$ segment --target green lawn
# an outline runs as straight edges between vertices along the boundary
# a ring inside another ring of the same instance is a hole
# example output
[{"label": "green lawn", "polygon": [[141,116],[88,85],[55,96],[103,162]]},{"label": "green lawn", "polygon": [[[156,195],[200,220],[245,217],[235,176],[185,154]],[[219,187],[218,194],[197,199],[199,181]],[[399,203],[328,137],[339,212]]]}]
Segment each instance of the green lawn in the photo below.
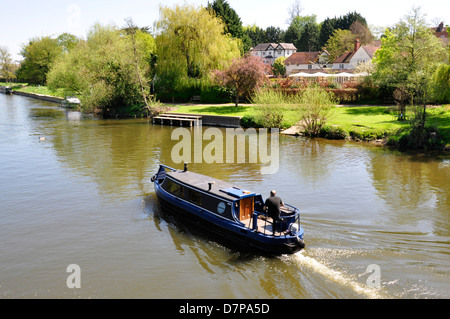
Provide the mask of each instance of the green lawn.
[{"label": "green lawn", "polygon": [[442,135],[446,143],[450,143],[450,105],[446,105],[440,107],[432,108],[428,109],[428,125],[437,127]]},{"label": "green lawn", "polygon": [[49,90],[46,86],[39,86],[29,85],[31,86],[27,86],[20,88],[16,88],[15,90],[23,92],[34,93],[64,98],[67,95],[65,95],[63,90],[61,89],[56,90],[58,91],[53,91]]},{"label": "green lawn", "polygon": [[[333,111],[328,122],[329,125],[338,125],[347,131],[354,130],[363,130],[367,129],[384,130],[398,129],[405,125],[405,123],[399,122],[391,107],[336,107]],[[258,109],[253,105],[245,105],[237,107],[229,105],[183,105],[173,112],[231,116],[255,115]],[[286,106],[284,112],[285,122],[290,125],[294,125],[301,118],[298,110],[291,106]]]},{"label": "green lawn", "polygon": [[254,113],[254,105],[244,105],[236,107],[232,104],[225,104],[223,105],[183,105],[177,106],[177,110],[172,112],[183,113],[188,113],[209,115],[230,116],[242,116]]},{"label": "green lawn", "polygon": [[[397,114],[395,106],[354,106],[352,107],[336,107],[333,111],[329,119],[327,124],[340,127],[351,135],[363,136],[369,139],[379,138],[387,134],[402,128],[409,128],[409,121],[397,121]],[[224,105],[180,105],[177,110],[172,112],[230,116],[236,116],[255,115],[257,112],[255,105],[247,104],[236,107],[230,104]],[[434,107],[428,109],[428,125],[438,127],[445,140],[450,144],[450,105]],[[287,126],[294,125],[299,119],[299,112],[292,106],[286,105],[284,113],[284,121]]]},{"label": "green lawn", "polygon": [[[177,110],[172,112],[183,113],[203,114],[208,115],[231,116],[236,116],[255,115],[259,112],[256,106],[251,104],[245,104],[235,107],[234,104],[226,104],[224,105],[180,105]],[[300,120],[300,116],[298,111],[291,106],[287,105],[282,108],[284,108],[284,121],[287,127],[293,125]]]},{"label": "green lawn", "polygon": [[410,125],[407,121],[398,121],[397,119],[398,115],[394,107],[378,106],[373,107],[338,107],[328,122],[329,125],[337,125],[342,127],[346,132],[354,131],[358,132],[371,131],[381,132],[383,131],[390,132]]}]

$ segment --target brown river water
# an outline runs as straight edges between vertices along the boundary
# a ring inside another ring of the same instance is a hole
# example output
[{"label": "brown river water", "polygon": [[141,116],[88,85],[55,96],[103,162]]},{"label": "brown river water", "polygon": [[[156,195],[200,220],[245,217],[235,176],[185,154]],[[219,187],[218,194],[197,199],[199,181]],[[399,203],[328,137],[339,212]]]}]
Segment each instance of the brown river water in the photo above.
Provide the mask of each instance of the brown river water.
[{"label": "brown river water", "polygon": [[[227,181],[267,196],[271,189],[276,189],[283,200],[301,210],[307,248],[298,254],[272,257],[241,252],[177,222],[160,211],[150,179],[161,163],[178,168],[183,166],[172,161],[171,151],[178,142],[170,138],[175,127],[153,125],[145,120],[103,120],[60,108],[55,104],[21,97],[0,95],[0,298],[265,298],[269,299],[298,298],[450,298],[450,158],[420,155],[406,155],[361,143],[279,136],[279,167],[275,174],[263,174],[259,163],[192,163],[190,170]],[[75,272],[68,265],[77,265]]]}]

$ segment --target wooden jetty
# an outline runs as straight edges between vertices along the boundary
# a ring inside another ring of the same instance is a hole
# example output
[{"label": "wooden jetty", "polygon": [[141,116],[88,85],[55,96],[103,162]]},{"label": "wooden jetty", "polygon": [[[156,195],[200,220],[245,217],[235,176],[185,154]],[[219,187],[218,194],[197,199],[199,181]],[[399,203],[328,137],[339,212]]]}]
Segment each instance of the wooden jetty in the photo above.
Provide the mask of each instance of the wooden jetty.
[{"label": "wooden jetty", "polygon": [[177,125],[181,126],[186,125],[191,127],[194,126],[201,126],[202,124],[202,116],[200,115],[192,115],[177,113],[165,113],[153,118],[153,124],[157,124],[158,123],[162,125]]},{"label": "wooden jetty", "polygon": [[222,127],[237,128],[241,128],[241,117],[233,116],[225,116],[211,115],[201,114],[181,113],[177,113],[167,113],[161,114],[153,118],[153,124],[169,125],[190,126],[207,126]]}]

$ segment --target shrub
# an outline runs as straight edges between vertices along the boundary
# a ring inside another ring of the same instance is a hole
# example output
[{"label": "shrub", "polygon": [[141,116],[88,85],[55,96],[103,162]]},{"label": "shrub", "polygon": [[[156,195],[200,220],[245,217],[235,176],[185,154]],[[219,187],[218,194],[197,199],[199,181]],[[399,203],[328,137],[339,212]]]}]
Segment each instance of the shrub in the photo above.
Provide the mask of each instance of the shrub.
[{"label": "shrub", "polygon": [[253,96],[251,102],[257,105],[257,113],[254,117],[256,124],[262,127],[271,128],[283,128],[283,121],[284,117],[283,112],[283,106],[289,102],[289,97],[280,90],[267,89],[263,89],[257,91]]},{"label": "shrub", "polygon": [[326,125],[321,128],[319,136],[324,138],[337,140],[340,139],[346,139],[347,137],[347,133],[343,128],[336,126],[330,126]]},{"label": "shrub", "polygon": [[251,128],[249,127],[258,128],[262,126],[258,123],[257,124],[257,119],[255,116],[251,115],[244,115],[241,120],[241,126],[245,128]]},{"label": "shrub", "polygon": [[258,107],[257,114],[255,118],[258,125],[262,127],[269,128],[283,128],[283,121],[284,117],[282,109],[279,105],[275,105],[265,104],[267,105],[262,105]]},{"label": "shrub", "polygon": [[278,89],[261,89],[256,92],[252,97],[251,102],[258,105],[279,105],[299,103],[299,99],[297,95],[292,95],[286,92],[286,90]]},{"label": "shrub", "polygon": [[358,93],[357,89],[347,88],[349,89],[332,89],[328,90],[328,91],[333,93],[336,99],[341,103],[353,103],[357,101],[358,97]]},{"label": "shrub", "polygon": [[203,103],[227,103],[232,102],[233,97],[232,95],[232,91],[226,88],[218,86],[210,85],[211,86],[203,87],[200,95],[202,104]]},{"label": "shrub", "polygon": [[433,127],[427,127],[423,128],[413,128],[401,129],[389,136],[387,141],[387,145],[394,147],[401,151],[410,150],[432,150],[441,149],[445,146],[445,142],[442,137],[437,128]]},{"label": "shrub", "polygon": [[450,103],[450,65],[446,64],[441,64],[434,73],[433,78],[432,93],[434,101],[438,103]]},{"label": "shrub", "polygon": [[371,141],[379,139],[382,139],[388,136],[388,132],[383,130],[382,131],[370,130],[366,130],[360,131],[350,130],[349,132],[349,136],[353,139],[359,141]]},{"label": "shrub", "polygon": [[301,117],[304,129],[304,134],[308,136],[319,136],[321,130],[331,114],[332,110],[337,103],[332,93],[330,93],[323,89],[317,88],[308,88],[302,95],[300,99],[300,103]]}]

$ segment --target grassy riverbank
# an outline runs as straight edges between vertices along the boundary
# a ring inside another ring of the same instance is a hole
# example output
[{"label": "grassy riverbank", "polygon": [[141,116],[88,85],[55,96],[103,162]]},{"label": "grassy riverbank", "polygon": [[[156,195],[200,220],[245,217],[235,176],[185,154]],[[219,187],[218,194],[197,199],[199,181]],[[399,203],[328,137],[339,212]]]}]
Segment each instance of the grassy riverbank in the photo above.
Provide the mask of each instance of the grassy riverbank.
[{"label": "grassy riverbank", "polygon": [[[342,133],[339,137],[345,137],[357,140],[371,141],[383,139],[385,143],[391,137],[395,139],[396,135],[408,130],[411,127],[409,121],[398,121],[398,113],[395,106],[337,106],[333,111],[326,125]],[[199,114],[231,116],[256,116],[258,112],[257,106],[251,104],[243,105],[236,107],[231,104],[224,105],[179,105],[175,112]],[[427,126],[439,129],[439,137],[444,145],[450,145],[450,105],[437,106],[429,107],[427,111],[428,115]],[[300,118],[298,110],[293,106],[284,106],[283,116],[284,114],[284,127],[288,127],[296,124]]]},{"label": "grassy riverbank", "polygon": [[14,83],[16,82],[10,83],[0,82],[0,86],[4,86],[13,88],[14,89],[21,88],[28,85],[27,83]]},{"label": "grassy riverbank", "polygon": [[[253,104],[241,104],[237,107],[230,103],[231,104],[213,105],[192,105],[188,104],[182,105],[177,105],[177,110],[173,112],[185,113],[200,114],[208,115],[231,116],[239,116],[243,117],[248,116],[257,116],[259,111],[257,106]],[[277,107],[283,109],[282,113],[284,117],[283,122],[283,127],[287,128],[293,125],[299,121],[299,114],[297,109],[292,105],[287,104]]]},{"label": "grassy riverbank", "polygon": [[61,88],[56,91],[50,90],[47,86],[37,85],[30,85],[27,83],[11,83],[0,82],[0,86],[10,86],[12,89],[16,91],[29,93],[33,93],[50,96],[55,97],[60,97],[64,98],[65,96],[64,92]]},{"label": "grassy riverbank", "polygon": [[[410,125],[409,121],[398,121],[398,113],[395,106],[339,106],[334,108],[328,120],[325,130],[324,137],[329,138],[350,138],[356,140],[370,141],[377,140],[383,140],[382,144],[392,142],[394,145],[402,140],[410,129]],[[171,105],[170,109],[182,113],[230,116],[238,116],[246,118],[250,118],[258,116],[259,110],[257,105],[253,104],[242,104],[237,107],[231,104],[211,105],[193,104]],[[450,105],[443,105],[441,106],[432,106],[427,109],[427,126],[438,133],[438,139],[437,144],[446,146],[446,149],[450,149]],[[50,90],[45,86],[29,86],[24,83],[13,83],[13,89],[17,91],[40,94],[58,97],[65,97],[63,90],[54,91]],[[283,120],[283,127],[288,128],[298,123],[300,116],[299,110],[292,104],[285,104],[278,107],[282,108]],[[0,85],[7,85],[1,82]]]},{"label": "grassy riverbank", "polygon": [[17,91],[29,93],[33,93],[51,96],[64,98],[66,95],[65,95],[63,90],[62,89],[56,90],[58,91],[53,91],[49,89],[45,86],[40,86],[29,85],[21,87],[13,88],[13,89]]}]

